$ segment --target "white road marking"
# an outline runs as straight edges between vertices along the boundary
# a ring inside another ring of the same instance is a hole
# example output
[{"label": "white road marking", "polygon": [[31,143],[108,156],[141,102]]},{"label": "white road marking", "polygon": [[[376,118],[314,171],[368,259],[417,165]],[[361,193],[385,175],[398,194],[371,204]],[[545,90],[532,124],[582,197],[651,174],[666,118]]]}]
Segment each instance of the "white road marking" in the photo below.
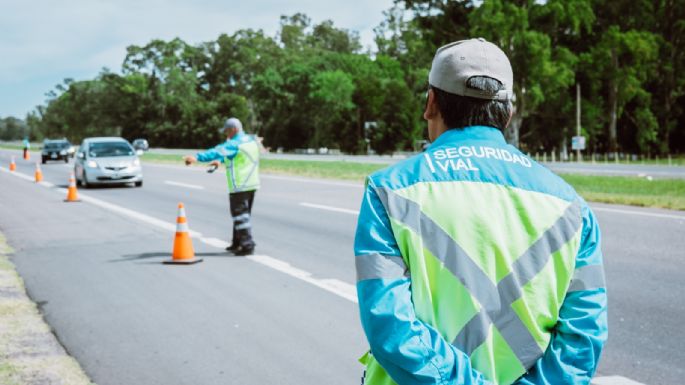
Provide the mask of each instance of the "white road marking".
[{"label": "white road marking", "polygon": [[631,215],[646,216],[660,218],[677,219],[681,220],[685,220],[685,215],[680,215],[664,214],[658,213],[644,212],[632,210],[618,209],[603,207],[595,207],[591,205],[594,211],[600,211],[616,213]]},{"label": "white road marking", "polygon": [[[314,278],[312,273],[306,271],[292,266],[287,262],[265,255],[254,255],[246,257],[247,259],[286,274],[290,276],[311,284],[350,301],[355,303],[357,302],[356,289],[354,285],[336,279],[318,278]],[[86,195],[79,193],[79,197],[82,201],[90,203],[105,209],[137,220],[167,231],[176,232],[176,225],[111,203]],[[223,249],[229,245],[228,243],[216,238],[203,237],[201,233],[190,230],[189,235],[212,247]],[[23,179],[34,181],[25,175],[13,172],[13,174]],[[53,190],[66,195],[67,189],[61,188],[57,188]],[[0,170],[10,173],[7,169],[0,168]]]},{"label": "white road marking", "polygon": [[358,215],[359,211],[358,210],[354,210],[336,207],[316,204],[304,202],[300,202],[301,207],[302,206],[307,207],[324,210],[338,212],[347,214]]},{"label": "white road marking", "polygon": [[210,246],[217,248],[224,249],[229,246],[230,246],[230,243],[224,241],[217,238],[213,238],[199,237],[200,241]]},{"label": "white road marking", "polygon": [[357,304],[356,286],[334,279],[319,279],[313,278],[311,273],[292,266],[288,263],[265,255],[253,255],[245,257],[248,259],[286,274],[306,282],[330,292]]},{"label": "white road marking", "polygon": [[164,181],[165,184],[175,186],[182,187],[199,190],[203,190],[205,189],[204,187],[199,185],[189,184],[179,182],[171,181]]},{"label": "white road marking", "polygon": [[260,174],[260,178],[267,179],[282,180],[298,182],[319,184],[326,185],[342,187],[362,188],[364,184],[360,183],[350,183],[342,182],[328,181],[317,179],[301,178],[284,176]]},{"label": "white road marking", "polygon": [[0,171],[2,171],[20,178],[31,182],[35,182],[35,181],[34,177],[29,176],[18,172],[19,171],[9,171],[9,169],[8,168],[0,167]]},{"label": "white road marking", "polygon": [[591,385],[646,385],[624,377],[618,376],[605,376],[603,377],[596,377],[591,381]]}]

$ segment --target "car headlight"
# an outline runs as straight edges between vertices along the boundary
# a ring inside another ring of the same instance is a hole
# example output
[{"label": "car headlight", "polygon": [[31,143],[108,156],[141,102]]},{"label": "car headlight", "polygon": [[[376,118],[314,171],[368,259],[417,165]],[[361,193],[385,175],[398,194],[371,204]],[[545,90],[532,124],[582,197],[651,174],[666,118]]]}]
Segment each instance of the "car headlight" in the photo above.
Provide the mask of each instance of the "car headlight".
[{"label": "car headlight", "polygon": [[87,162],[86,161],[86,166],[90,168],[97,168],[98,166],[96,162],[92,160],[91,160]]},{"label": "car headlight", "polygon": [[139,166],[140,166],[140,161],[139,159],[135,159],[134,161],[133,159],[132,166],[136,167]]},{"label": "car headlight", "polygon": [[60,153],[60,155],[67,155],[67,151],[65,150],[61,150]]}]

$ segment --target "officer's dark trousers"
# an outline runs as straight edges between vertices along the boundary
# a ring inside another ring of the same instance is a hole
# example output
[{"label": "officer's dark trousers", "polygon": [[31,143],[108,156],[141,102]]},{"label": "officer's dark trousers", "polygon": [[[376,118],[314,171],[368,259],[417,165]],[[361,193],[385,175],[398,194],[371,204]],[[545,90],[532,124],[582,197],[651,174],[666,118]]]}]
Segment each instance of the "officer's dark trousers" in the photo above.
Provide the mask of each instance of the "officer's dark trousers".
[{"label": "officer's dark trousers", "polygon": [[230,211],[233,219],[233,225],[232,246],[249,249],[253,249],[255,244],[252,238],[251,229],[251,211],[255,193],[257,191],[252,191],[238,192],[229,194]]}]

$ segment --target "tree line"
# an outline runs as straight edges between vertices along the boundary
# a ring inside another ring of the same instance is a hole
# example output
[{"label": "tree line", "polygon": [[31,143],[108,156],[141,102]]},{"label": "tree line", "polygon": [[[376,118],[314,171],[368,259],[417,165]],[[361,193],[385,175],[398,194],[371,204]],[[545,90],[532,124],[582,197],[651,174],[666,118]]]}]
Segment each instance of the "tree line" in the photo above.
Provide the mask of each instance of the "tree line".
[{"label": "tree line", "polygon": [[289,149],[331,147],[349,153],[361,153],[370,148],[380,154],[409,149],[426,134],[422,116],[432,55],[440,45],[471,37],[483,37],[501,47],[511,59],[515,77],[515,115],[505,133],[507,140],[530,152],[557,150],[570,146],[570,137],[576,133],[576,90],[580,88],[582,112],[581,127],[591,152],[626,152],[648,154],[684,152],[685,144],[685,0],[547,0],[494,0],[472,1],[434,0],[398,0],[384,15],[384,21],[375,29],[377,50],[371,51],[362,47],[357,32],[336,27],[330,20],[316,24],[303,13],[281,17],[278,35],[269,37],[261,30],[246,29],[219,36],[216,40],[192,45],[180,39],[152,41],[143,46],[129,46],[120,71],[103,70],[95,79],[79,81],[68,79],[48,93],[48,101],[27,115],[25,125],[33,138],[65,136],[76,142],[85,136],[120,135],[129,139],[144,137],[154,146],[177,147],[208,147],[220,140],[217,129],[228,115],[240,118],[248,130],[264,138],[265,147]]}]

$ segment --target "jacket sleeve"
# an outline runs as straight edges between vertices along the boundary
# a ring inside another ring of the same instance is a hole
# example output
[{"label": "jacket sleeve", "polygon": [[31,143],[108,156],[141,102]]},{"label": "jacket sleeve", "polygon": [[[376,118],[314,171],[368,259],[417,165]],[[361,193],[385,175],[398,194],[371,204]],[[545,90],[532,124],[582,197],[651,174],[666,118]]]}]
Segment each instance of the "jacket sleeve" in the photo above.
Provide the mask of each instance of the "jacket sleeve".
[{"label": "jacket sleeve", "polygon": [[380,200],[371,179],[368,180],[362,203],[355,238],[355,260],[357,275],[357,285],[361,322],[371,348],[372,355],[398,385],[443,384],[490,384],[481,374],[472,368],[468,357],[450,344],[433,328],[417,318],[411,298],[411,285],[406,266],[391,228],[387,213]]},{"label": "jacket sleeve", "polygon": [[516,384],[520,385],[541,384],[589,384],[596,369],[601,352],[608,335],[607,312],[607,298],[602,259],[600,230],[592,211],[585,205],[583,209],[583,230],[580,249],[576,259],[574,275],[561,309],[551,342],[543,356]]},{"label": "jacket sleeve", "polygon": [[238,151],[238,147],[231,141],[227,141],[227,142],[220,144],[215,147],[203,152],[196,153],[196,159],[200,162],[210,162],[215,160],[219,160],[223,163],[225,158],[232,159],[236,156]]}]

